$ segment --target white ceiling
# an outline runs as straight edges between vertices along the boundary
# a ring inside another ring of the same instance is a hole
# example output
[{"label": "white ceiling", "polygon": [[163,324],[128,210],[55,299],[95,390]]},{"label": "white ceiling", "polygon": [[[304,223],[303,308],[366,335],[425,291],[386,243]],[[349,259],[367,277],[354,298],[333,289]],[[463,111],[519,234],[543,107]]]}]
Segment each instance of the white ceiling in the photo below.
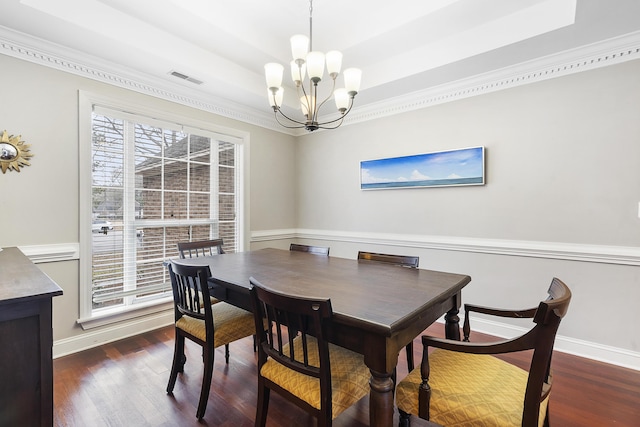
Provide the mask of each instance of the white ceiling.
[{"label": "white ceiling", "polygon": [[[298,33],[309,34],[309,4],[307,0],[0,0],[0,39],[13,35],[58,55],[152,84],[159,84],[190,96],[195,94],[211,103],[221,102],[238,105],[250,111],[269,111],[263,67],[266,62],[279,62],[286,66],[290,60],[289,37]],[[321,51],[340,50],[344,53],[343,68],[357,67],[363,70],[362,88],[357,97],[355,109],[476,75],[490,72],[640,31],[640,0],[405,0],[394,2],[379,0],[315,0],[313,4],[313,48]],[[295,91],[286,71],[285,76],[287,105],[295,110]],[[173,70],[203,82],[199,85],[170,76]]]}]

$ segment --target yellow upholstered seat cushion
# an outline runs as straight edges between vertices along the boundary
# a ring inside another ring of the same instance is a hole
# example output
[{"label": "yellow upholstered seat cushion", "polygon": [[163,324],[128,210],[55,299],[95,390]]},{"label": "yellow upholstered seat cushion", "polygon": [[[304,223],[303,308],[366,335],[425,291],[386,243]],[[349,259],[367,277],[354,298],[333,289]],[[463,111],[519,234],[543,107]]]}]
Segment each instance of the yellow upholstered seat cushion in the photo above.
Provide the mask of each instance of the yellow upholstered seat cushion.
[{"label": "yellow upholstered seat cushion", "polygon": [[[214,347],[224,345],[236,340],[255,334],[255,324],[253,314],[247,311],[232,305],[225,302],[219,302],[212,305],[212,309],[214,321]],[[205,321],[186,316],[182,316],[176,323],[176,327],[204,341],[206,337]]]},{"label": "yellow upholstered seat cushion", "polygon": [[[369,393],[369,383],[370,373],[364,362],[363,356],[341,347],[329,343],[332,391],[332,419],[337,416]],[[297,396],[318,410],[321,406],[320,383],[319,379],[307,376],[288,368],[269,358],[261,370],[261,375]],[[309,350],[309,364],[318,367],[319,363],[317,341],[309,336],[308,346]],[[302,340],[300,336],[294,338],[294,352],[296,359],[303,354],[302,347]],[[283,353],[288,354],[288,344],[283,347]]]},{"label": "yellow upholstered seat cushion", "polygon": [[[528,378],[527,372],[515,366],[489,355],[476,355],[437,349],[429,355],[430,376],[429,382],[432,392],[430,404],[430,421],[446,426],[483,427],[521,426],[525,391]],[[418,414],[418,392],[421,381],[420,368],[418,367],[399,383],[396,392],[396,403],[398,408],[409,414]],[[549,396],[540,405],[539,425],[543,426]]]}]

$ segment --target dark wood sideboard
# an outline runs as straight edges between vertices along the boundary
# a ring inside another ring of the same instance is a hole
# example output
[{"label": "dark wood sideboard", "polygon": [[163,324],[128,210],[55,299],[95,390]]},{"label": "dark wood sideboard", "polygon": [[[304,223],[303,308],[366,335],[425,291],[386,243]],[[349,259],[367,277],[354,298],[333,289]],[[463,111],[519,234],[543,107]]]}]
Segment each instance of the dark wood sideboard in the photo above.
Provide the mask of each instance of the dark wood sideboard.
[{"label": "dark wood sideboard", "polygon": [[13,247],[0,250],[0,426],[53,426],[53,374],[52,351],[53,338],[52,325],[52,297],[62,295],[62,289],[36,266],[18,248]]}]

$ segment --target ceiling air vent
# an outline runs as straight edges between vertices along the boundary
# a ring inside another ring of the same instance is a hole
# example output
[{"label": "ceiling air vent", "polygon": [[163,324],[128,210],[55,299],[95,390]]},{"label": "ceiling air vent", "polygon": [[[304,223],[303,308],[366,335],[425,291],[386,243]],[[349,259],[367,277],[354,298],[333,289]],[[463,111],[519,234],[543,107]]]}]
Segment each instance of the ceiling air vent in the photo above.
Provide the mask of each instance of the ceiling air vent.
[{"label": "ceiling air vent", "polygon": [[203,82],[197,79],[191,77],[182,73],[175,71],[171,71],[169,74],[173,76],[190,82],[199,85],[203,84]]}]

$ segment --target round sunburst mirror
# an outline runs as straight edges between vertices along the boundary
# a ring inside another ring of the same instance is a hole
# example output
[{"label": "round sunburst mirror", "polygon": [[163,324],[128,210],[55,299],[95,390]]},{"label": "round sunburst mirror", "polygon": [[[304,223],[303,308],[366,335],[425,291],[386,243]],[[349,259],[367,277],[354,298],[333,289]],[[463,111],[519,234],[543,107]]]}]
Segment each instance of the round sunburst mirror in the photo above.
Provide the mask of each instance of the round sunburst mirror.
[{"label": "round sunburst mirror", "polygon": [[21,135],[15,136],[8,136],[6,130],[4,130],[0,139],[0,168],[2,169],[3,175],[8,170],[14,170],[20,173],[20,167],[29,166],[30,164],[28,160],[34,155],[29,152],[29,145],[20,140]]}]

